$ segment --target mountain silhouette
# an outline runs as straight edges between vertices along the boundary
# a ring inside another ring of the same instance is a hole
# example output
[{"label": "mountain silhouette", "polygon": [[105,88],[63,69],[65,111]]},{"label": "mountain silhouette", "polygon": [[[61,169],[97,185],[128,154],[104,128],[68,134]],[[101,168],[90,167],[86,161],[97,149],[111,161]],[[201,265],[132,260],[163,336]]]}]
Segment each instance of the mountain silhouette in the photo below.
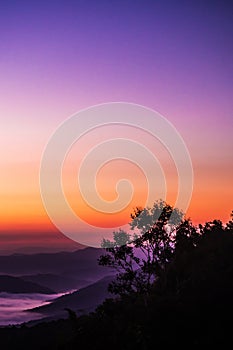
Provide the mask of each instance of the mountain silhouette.
[{"label": "mountain silhouette", "polygon": [[109,283],[113,280],[114,276],[113,275],[109,275],[88,286],[81,289],[72,293],[64,295],[53,300],[52,300],[50,304],[45,305],[28,310],[24,310],[26,311],[37,312],[45,316],[53,319],[57,319],[67,317],[67,308],[71,309],[79,315],[88,313],[95,310],[97,306],[103,302],[107,298],[112,296],[108,291],[108,287]]},{"label": "mountain silhouette", "polygon": [[5,275],[0,275],[0,292],[17,293],[34,293],[49,294],[53,294],[56,292],[51,289],[42,285],[28,281],[23,280],[22,278]]}]

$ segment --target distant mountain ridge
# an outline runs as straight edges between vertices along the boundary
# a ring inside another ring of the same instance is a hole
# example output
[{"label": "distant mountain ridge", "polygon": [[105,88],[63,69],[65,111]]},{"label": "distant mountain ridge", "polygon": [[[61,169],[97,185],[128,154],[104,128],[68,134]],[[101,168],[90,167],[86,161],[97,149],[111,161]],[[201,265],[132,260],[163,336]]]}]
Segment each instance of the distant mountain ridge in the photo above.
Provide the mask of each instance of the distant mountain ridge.
[{"label": "distant mountain ridge", "polygon": [[0,274],[8,274],[17,276],[21,275],[25,275],[47,273],[64,274],[68,276],[78,272],[86,277],[89,273],[89,271],[95,269],[96,273],[102,275],[103,268],[99,266],[97,260],[99,256],[103,253],[103,249],[97,248],[92,248],[91,247],[71,252],[47,253],[27,254],[29,255],[21,254],[14,254],[6,256],[0,256]]},{"label": "distant mountain ridge", "polygon": [[26,281],[31,281],[52,289],[57,293],[64,292],[72,290],[81,288],[90,284],[90,281],[86,279],[80,279],[63,275],[60,275],[48,273],[46,274],[41,274],[23,275],[19,277],[23,279]]},{"label": "distant mountain ridge", "polygon": [[66,309],[70,309],[74,311],[79,315],[83,314],[88,313],[95,310],[97,306],[101,304],[106,298],[111,298],[114,296],[108,292],[108,286],[110,282],[114,279],[114,275],[108,275],[94,283],[79,290],[72,293],[67,294],[52,300],[50,304],[45,305],[24,311],[37,312],[43,314],[45,318],[49,317],[55,319],[67,317],[67,313]]},{"label": "distant mountain ridge", "polygon": [[55,294],[55,291],[49,288],[36,283],[30,281],[26,281],[21,278],[7,275],[0,275],[0,292],[17,293],[30,293],[51,294]]},{"label": "distant mountain ridge", "polygon": [[81,288],[93,283],[109,274],[109,269],[98,265],[98,259],[104,252],[104,250],[100,248],[93,248],[90,247],[72,252],[46,253],[30,254],[31,255],[19,254],[15,254],[7,256],[0,256],[0,275],[9,275],[23,279],[25,281],[38,284],[59,293]]},{"label": "distant mountain ridge", "polygon": [[114,278],[114,272],[109,269],[98,264],[98,259],[106,250],[99,248],[89,248],[91,247],[73,252],[43,253],[27,255],[23,254],[15,254],[8,256],[0,256],[0,291],[15,293],[42,293],[53,294],[67,292],[69,293],[51,301],[46,309],[45,305],[31,311],[39,312],[44,319],[56,319],[61,317],[67,318],[67,313],[66,309],[71,309],[79,314],[83,314],[91,312],[108,297],[112,297],[108,291],[108,285]]}]

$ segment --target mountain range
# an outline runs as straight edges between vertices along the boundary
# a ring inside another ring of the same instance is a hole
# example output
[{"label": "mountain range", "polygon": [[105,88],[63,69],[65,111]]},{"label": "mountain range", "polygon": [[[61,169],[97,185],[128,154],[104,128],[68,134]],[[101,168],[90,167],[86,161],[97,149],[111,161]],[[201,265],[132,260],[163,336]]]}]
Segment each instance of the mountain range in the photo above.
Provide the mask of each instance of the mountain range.
[{"label": "mountain range", "polygon": [[25,281],[24,279],[7,275],[0,275],[0,292],[17,293],[30,293],[51,294],[55,294],[55,291],[43,285],[37,284],[39,283],[29,281]]},{"label": "mountain range", "polygon": [[64,295],[54,299],[49,298],[49,304],[25,311],[29,311],[39,313],[43,319],[50,319],[67,318],[68,315],[67,310],[73,310],[78,315],[91,312],[107,298],[111,297],[107,287],[114,277],[113,271],[98,265],[98,259],[105,251],[101,249],[91,247],[71,252],[48,253],[28,254],[16,254],[5,256],[0,256],[0,292],[17,293],[33,293],[50,294],[65,293]]},{"label": "mountain range", "polygon": [[5,256],[0,256],[0,275],[9,275],[23,278],[23,280],[41,284],[58,292],[61,292],[82,287],[95,282],[109,273],[106,269],[98,265],[98,259],[105,250],[98,248],[93,248],[90,247],[72,252],[47,253],[29,254],[16,254]]},{"label": "mountain range", "polygon": [[113,275],[109,275],[86,287],[82,288],[79,290],[59,297],[51,301],[51,303],[31,309],[25,311],[35,312],[43,315],[43,319],[49,320],[53,319],[68,318],[67,310],[71,310],[75,312],[77,316],[88,313],[95,310],[97,306],[101,304],[106,298],[111,298],[112,296],[108,291],[108,287],[109,283],[113,280],[114,276]]}]

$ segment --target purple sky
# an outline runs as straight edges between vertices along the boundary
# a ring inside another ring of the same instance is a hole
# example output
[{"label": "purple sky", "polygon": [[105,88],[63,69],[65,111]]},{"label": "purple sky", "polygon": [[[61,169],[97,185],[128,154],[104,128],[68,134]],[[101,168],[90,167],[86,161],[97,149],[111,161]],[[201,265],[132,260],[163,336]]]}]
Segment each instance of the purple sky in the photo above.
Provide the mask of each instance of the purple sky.
[{"label": "purple sky", "polygon": [[193,201],[190,206],[190,214],[194,220],[213,219],[218,212],[221,219],[227,219],[232,208],[232,176],[233,88],[233,7],[230,1],[82,1],[12,1],[0,3],[0,113],[2,134],[0,144],[3,151],[0,156],[1,178],[0,189],[2,218],[0,222],[0,231],[6,231],[23,230],[29,223],[37,225],[42,219],[44,231],[49,232],[44,220],[45,213],[42,208],[38,185],[39,164],[44,147],[55,128],[68,117],[79,110],[101,102],[118,101],[134,102],[155,109],[172,122],[181,134],[188,147],[193,162],[195,179]]}]

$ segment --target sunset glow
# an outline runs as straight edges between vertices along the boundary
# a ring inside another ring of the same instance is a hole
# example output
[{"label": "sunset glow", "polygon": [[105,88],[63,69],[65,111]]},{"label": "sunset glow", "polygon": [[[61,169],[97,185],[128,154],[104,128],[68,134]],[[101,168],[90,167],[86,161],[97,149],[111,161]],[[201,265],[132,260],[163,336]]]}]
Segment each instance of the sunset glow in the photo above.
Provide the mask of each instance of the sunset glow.
[{"label": "sunset glow", "polygon": [[[68,239],[61,234],[51,221],[42,202],[39,184],[40,162],[47,143],[57,127],[69,117],[80,110],[97,104],[122,101],[143,105],[160,113],[178,130],[188,149],[192,161],[194,176],[193,194],[186,216],[191,218],[194,223],[204,222],[218,218],[226,222],[229,218],[232,208],[233,188],[232,184],[233,172],[232,153],[233,149],[232,64],[232,37],[230,17],[226,10],[213,7],[207,11],[204,4],[196,7],[185,4],[180,8],[173,2],[168,8],[161,2],[151,1],[109,5],[111,2],[93,2],[87,6],[85,1],[52,3],[44,1],[35,3],[24,1],[14,6],[10,4],[1,5],[0,18],[1,41],[0,48],[0,67],[1,71],[0,94],[1,137],[0,176],[0,244],[15,242],[18,234],[25,244],[43,245],[46,239],[56,245]],[[130,135],[135,142],[141,142],[155,153],[166,179],[166,201],[174,205],[178,189],[177,169],[169,153],[161,143],[141,130],[119,126],[105,126],[86,135],[72,146],[63,164],[62,174],[64,193],[71,208],[82,220],[93,226],[114,228],[123,226],[130,221],[130,214],[135,206],[145,206],[147,198],[147,180],[141,168],[126,160],[113,160],[99,169],[96,179],[98,194],[108,202],[117,199],[116,183],[123,178],[128,179],[134,188],[132,200],[117,214],[97,212],[84,201],[78,187],[78,169],[83,159],[91,148],[109,138],[119,137],[126,138]],[[159,199],[162,195],[158,189],[155,200]]]}]

